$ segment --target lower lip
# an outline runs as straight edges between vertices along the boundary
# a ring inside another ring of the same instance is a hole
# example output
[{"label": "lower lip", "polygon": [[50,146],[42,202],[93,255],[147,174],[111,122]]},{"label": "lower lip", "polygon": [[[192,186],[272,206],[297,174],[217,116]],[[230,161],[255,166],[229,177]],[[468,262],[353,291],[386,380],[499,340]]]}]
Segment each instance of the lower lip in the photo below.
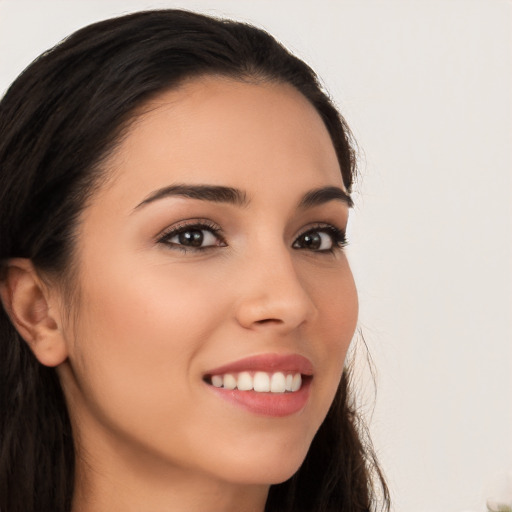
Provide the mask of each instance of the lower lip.
[{"label": "lower lip", "polygon": [[212,391],[225,400],[252,413],[272,417],[282,417],[291,415],[300,411],[305,407],[309,397],[311,379],[309,378],[304,380],[300,389],[296,392],[278,393],[232,390],[222,388],[217,388],[208,384]]}]

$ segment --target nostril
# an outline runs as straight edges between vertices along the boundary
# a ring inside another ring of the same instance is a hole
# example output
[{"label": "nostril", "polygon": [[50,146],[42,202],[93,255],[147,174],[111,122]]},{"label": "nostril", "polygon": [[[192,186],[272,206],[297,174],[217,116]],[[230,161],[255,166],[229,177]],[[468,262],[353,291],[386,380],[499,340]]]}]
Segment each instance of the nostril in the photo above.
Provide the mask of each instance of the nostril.
[{"label": "nostril", "polygon": [[255,323],[258,324],[262,325],[263,324],[271,324],[273,323],[278,324],[282,324],[284,320],[268,318],[270,319],[264,319],[256,321]]}]

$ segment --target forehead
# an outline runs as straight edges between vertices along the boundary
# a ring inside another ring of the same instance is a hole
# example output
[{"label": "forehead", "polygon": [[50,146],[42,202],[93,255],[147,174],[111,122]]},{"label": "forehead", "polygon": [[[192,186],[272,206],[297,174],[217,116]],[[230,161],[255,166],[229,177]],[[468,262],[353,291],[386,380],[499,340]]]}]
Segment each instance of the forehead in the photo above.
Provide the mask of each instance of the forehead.
[{"label": "forehead", "polygon": [[113,189],[126,189],[124,195],[135,195],[134,200],[156,188],[182,182],[226,185],[256,192],[263,186],[284,190],[294,184],[311,188],[328,184],[344,188],[340,169],[330,137],[320,116],[306,98],[290,85],[270,82],[251,83],[216,77],[205,77],[187,82],[177,89],[163,93],[144,106],[143,112],[132,125],[121,143],[106,164],[113,174]]}]

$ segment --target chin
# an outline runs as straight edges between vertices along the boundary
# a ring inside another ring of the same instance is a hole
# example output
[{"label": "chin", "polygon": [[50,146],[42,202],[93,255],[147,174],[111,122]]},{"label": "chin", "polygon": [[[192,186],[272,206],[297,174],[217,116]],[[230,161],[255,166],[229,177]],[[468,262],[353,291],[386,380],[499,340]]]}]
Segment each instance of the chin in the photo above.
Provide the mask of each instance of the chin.
[{"label": "chin", "polygon": [[292,477],[298,470],[302,464],[307,454],[307,449],[299,450],[291,448],[276,458],[276,452],[269,454],[266,450],[254,457],[240,455],[238,459],[229,466],[225,465],[225,478],[230,481],[242,484],[259,485],[272,485],[281,483]]}]

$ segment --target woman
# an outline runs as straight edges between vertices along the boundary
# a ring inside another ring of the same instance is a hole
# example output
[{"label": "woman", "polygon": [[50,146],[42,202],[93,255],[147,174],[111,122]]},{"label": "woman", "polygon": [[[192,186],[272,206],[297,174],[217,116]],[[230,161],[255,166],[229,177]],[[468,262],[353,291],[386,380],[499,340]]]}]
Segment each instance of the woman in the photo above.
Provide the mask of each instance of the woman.
[{"label": "woman", "polygon": [[2,101],[0,115],[1,322],[2,410],[0,472],[0,509],[4,511],[253,511],[364,511],[376,507],[372,475],[376,474],[387,504],[387,490],[370,447],[361,438],[359,423],[348,394],[348,375],[342,366],[357,321],[357,295],[343,249],[354,166],[349,130],[324,93],[311,69],[262,31],[247,25],[177,10],[138,13],[88,26],[36,60],[13,84]]}]

